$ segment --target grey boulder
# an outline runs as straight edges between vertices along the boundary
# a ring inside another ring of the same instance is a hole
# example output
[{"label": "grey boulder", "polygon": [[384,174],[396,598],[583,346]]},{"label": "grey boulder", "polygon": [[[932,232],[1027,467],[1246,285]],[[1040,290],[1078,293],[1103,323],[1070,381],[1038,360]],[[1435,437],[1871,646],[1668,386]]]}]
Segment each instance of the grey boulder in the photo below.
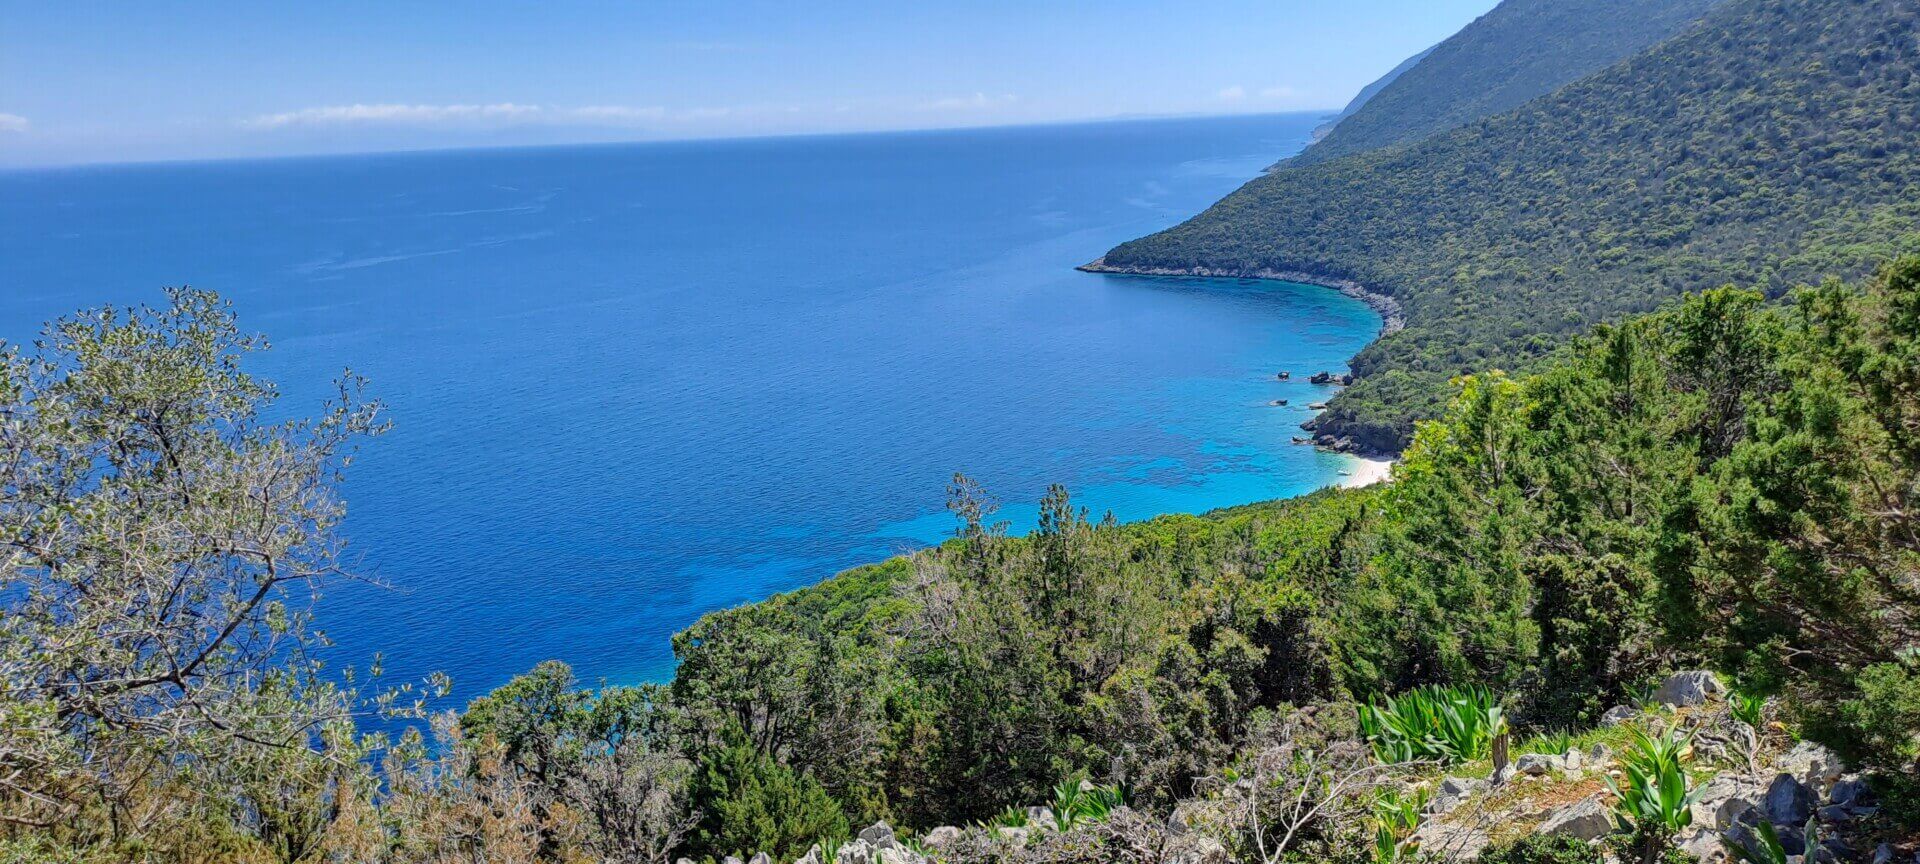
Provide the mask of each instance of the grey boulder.
[{"label": "grey boulder", "polygon": [[1776,776],[1766,791],[1762,804],[1765,817],[1776,826],[1800,827],[1812,816],[1815,799],[1811,791],[1792,774],[1783,773]]},{"label": "grey boulder", "polygon": [[1801,741],[1794,746],[1775,763],[1775,769],[1780,772],[1790,774],[1813,786],[1822,788],[1839,780],[1843,773],[1843,765],[1838,756],[1823,746],[1811,742]]},{"label": "grey boulder", "polygon": [[1564,761],[1562,757],[1547,754],[1529,753],[1520,756],[1514,764],[1515,769],[1520,773],[1532,776],[1543,776],[1564,767]]},{"label": "grey boulder", "polygon": [[959,828],[952,826],[941,826],[928,831],[923,839],[923,843],[927,846],[935,849],[942,848],[960,839],[962,832]]},{"label": "grey boulder", "polygon": [[1679,707],[1690,707],[1704,704],[1710,696],[1722,694],[1726,691],[1712,671],[1695,670],[1676,673],[1668,678],[1658,689],[1652,698],[1659,703]]},{"label": "grey boulder", "polygon": [[1601,717],[1601,724],[1606,725],[1618,725],[1630,721],[1640,713],[1633,707],[1622,705],[1608,709]]},{"label": "grey boulder", "polygon": [[1601,796],[1596,794],[1550,814],[1536,832],[1543,835],[1562,835],[1590,841],[1604,836],[1611,832],[1613,826],[1606,807],[1601,801]]}]

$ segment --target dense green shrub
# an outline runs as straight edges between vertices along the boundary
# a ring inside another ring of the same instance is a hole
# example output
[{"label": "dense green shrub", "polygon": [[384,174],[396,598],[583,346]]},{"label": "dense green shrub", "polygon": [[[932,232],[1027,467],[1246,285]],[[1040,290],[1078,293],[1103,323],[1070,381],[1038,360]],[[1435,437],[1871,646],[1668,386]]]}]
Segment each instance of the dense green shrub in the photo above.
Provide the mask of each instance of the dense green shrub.
[{"label": "dense green shrub", "polygon": [[840,806],[810,774],[799,773],[757,750],[736,732],[727,743],[708,752],[700,767],[694,783],[694,802],[705,815],[688,844],[691,854],[720,858],[732,854],[744,859],[763,851],[778,860],[794,860],[816,842],[847,838],[850,826]]},{"label": "dense green shrub", "polygon": [[1600,864],[1605,858],[1604,849],[1566,834],[1550,835],[1530,835],[1493,845],[1484,850],[1477,860],[1485,864]]}]

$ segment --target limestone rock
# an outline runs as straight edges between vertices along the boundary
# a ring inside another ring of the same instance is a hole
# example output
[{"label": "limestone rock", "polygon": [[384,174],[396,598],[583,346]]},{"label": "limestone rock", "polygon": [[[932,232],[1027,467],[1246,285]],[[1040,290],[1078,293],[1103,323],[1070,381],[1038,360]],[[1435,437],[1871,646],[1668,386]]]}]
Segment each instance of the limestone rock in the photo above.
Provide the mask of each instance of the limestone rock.
[{"label": "limestone rock", "polygon": [[1452,825],[1430,822],[1418,828],[1412,837],[1417,840],[1422,853],[1441,860],[1462,861],[1474,859],[1491,843],[1491,837],[1487,832],[1468,825]]},{"label": "limestone rock", "polygon": [[1725,690],[1715,675],[1710,671],[1696,670],[1676,673],[1668,678],[1654,694],[1654,700],[1662,704],[1680,707],[1690,707],[1704,704],[1709,696],[1724,694]]},{"label": "limestone rock", "polygon": [[1814,797],[1810,790],[1791,774],[1783,773],[1776,776],[1766,791],[1763,801],[1763,812],[1768,821],[1775,825],[1796,827],[1804,825],[1813,813]]},{"label": "limestone rock", "polygon": [[892,827],[883,821],[878,821],[859,832],[858,838],[876,848],[884,848],[888,845],[897,843]]},{"label": "limestone rock", "polygon": [[1731,827],[1744,813],[1759,805],[1766,791],[1757,780],[1743,775],[1720,774],[1705,783],[1691,808],[1694,824],[1721,830]]},{"label": "limestone rock", "polygon": [[1448,777],[1442,780],[1432,798],[1427,805],[1426,812],[1435,815],[1443,815],[1452,811],[1469,798],[1488,787],[1488,781],[1474,778]]},{"label": "limestone rock", "polygon": [[1677,847],[1693,857],[1701,864],[1715,864],[1726,859],[1726,851],[1717,831],[1703,825],[1695,825],[1677,836],[1674,841]]},{"label": "limestone rock", "polygon": [[875,864],[925,864],[925,859],[908,848],[897,844],[890,847],[879,849],[874,859]]},{"label": "limestone rock", "polygon": [[1543,776],[1564,767],[1561,757],[1546,754],[1530,753],[1521,755],[1514,764],[1515,769],[1520,773],[1532,776]]},{"label": "limestone rock", "polygon": [[840,846],[835,855],[835,864],[875,864],[874,851],[870,844],[860,839],[855,839]]},{"label": "limestone rock", "polygon": [[748,860],[748,864],[775,864],[770,856],[764,852],[758,852]]},{"label": "limestone rock", "polygon": [[1606,806],[1602,803],[1601,796],[1596,794],[1567,807],[1551,812],[1536,832],[1543,835],[1565,835],[1588,841],[1600,838],[1611,832],[1613,826]]},{"label": "limestone rock", "polygon": [[1839,758],[1827,748],[1811,742],[1802,741],[1798,743],[1775,763],[1775,770],[1791,775],[1812,786],[1823,788],[1839,780],[1843,773],[1843,766]]},{"label": "limestone rock", "polygon": [[1055,824],[1055,815],[1050,808],[1043,806],[1032,806],[1027,808],[1028,827],[1043,830],[1051,829]]},{"label": "limestone rock", "polygon": [[1024,845],[1029,835],[1028,829],[1016,827],[1003,826],[996,829],[996,835],[1001,839],[1016,845]]},{"label": "limestone rock", "polygon": [[1836,782],[1831,790],[1829,799],[1832,804],[1851,808],[1865,806],[1871,803],[1871,793],[1864,780],[1856,778],[1848,778]]},{"label": "limestone rock", "polygon": [[1617,725],[1633,720],[1638,714],[1637,709],[1629,706],[1621,705],[1609,709],[1601,716],[1601,724],[1606,725]]},{"label": "limestone rock", "polygon": [[923,843],[928,847],[936,849],[942,848],[958,840],[962,835],[961,829],[951,826],[941,826],[928,831],[923,839]]}]

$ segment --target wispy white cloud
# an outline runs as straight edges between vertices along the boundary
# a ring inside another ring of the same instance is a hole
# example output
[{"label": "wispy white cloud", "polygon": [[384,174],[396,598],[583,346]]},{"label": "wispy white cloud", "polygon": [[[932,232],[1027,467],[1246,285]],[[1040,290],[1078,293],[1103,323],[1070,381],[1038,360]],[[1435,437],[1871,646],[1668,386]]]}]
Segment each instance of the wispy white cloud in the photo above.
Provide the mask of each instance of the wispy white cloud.
[{"label": "wispy white cloud", "polygon": [[324,106],[260,115],[240,121],[243,127],[261,130],[358,126],[475,127],[500,127],[516,125],[642,127],[776,113],[794,113],[802,110],[801,106],[728,106],[673,109],[657,106],[607,105],[565,106],[510,103],[480,104],[425,104],[385,103]]},{"label": "wispy white cloud", "polygon": [[983,92],[976,92],[969,95],[935,99],[924,103],[920,106],[923,110],[944,111],[978,110],[1007,105],[1017,102],[1019,97],[1014,94],[989,95]]},{"label": "wispy white cloud", "polygon": [[666,118],[667,112],[665,108],[658,106],[594,105],[562,110],[558,112],[559,116],[590,122],[604,122],[617,125],[635,123],[656,122]]},{"label": "wispy white cloud", "polygon": [[28,130],[31,122],[24,116],[0,112],[0,133],[17,132],[24,132]]},{"label": "wispy white cloud", "polygon": [[1243,100],[1246,96],[1246,92],[1245,88],[1239,85],[1232,85],[1219,90],[1215,95],[1216,100],[1232,102]]},{"label": "wispy white cloud", "polygon": [[314,107],[253,117],[244,122],[247,126],[266,129],[307,126],[330,126],[364,124],[434,125],[455,122],[527,120],[546,111],[541,106],[510,103],[480,104],[390,104],[358,104]]}]

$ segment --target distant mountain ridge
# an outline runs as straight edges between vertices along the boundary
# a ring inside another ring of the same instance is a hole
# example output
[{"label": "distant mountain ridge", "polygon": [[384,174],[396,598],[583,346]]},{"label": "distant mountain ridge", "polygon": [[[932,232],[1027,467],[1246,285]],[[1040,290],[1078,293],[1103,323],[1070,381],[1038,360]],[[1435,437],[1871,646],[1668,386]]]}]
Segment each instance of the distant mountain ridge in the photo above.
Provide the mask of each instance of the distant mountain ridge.
[{"label": "distant mountain ridge", "polygon": [[[1409,441],[1414,420],[1436,415],[1451,376],[1491,368],[1522,369],[1595,323],[1650,309],[1675,295],[1727,283],[1760,285],[1777,295],[1798,281],[1862,273],[1920,227],[1920,8],[1895,0],[1727,0],[1681,35],[1515,110],[1411,143],[1298,165],[1260,177],[1183,225],[1115,248],[1100,263],[1118,270],[1293,271],[1356,283],[1396,299],[1408,326],[1371,345],[1354,359],[1358,383],[1332,400],[1315,431],[1361,450],[1398,450]],[[1426,69],[1444,65],[1437,50],[1314,148],[1326,147]]]},{"label": "distant mountain ridge", "polygon": [[1610,65],[1671,36],[1698,19],[1720,0],[1507,0],[1460,31],[1418,55],[1362,93],[1315,144],[1283,165],[1304,165],[1367,150],[1413,141],[1506,111]]},{"label": "distant mountain ridge", "polygon": [[1431,53],[1436,46],[1431,46],[1408,58],[1358,92],[1340,112],[1315,129],[1313,135],[1316,142],[1322,139],[1340,122],[1355,113],[1378,93]]}]

